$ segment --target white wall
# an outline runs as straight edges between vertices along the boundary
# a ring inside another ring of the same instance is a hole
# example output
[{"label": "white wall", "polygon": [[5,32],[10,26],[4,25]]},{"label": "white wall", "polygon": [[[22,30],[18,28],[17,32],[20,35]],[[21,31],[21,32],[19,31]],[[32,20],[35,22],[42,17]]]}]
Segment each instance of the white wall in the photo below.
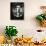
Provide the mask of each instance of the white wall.
[{"label": "white wall", "polygon": [[[21,36],[22,33],[24,36],[31,36],[31,32],[35,32],[37,28],[38,29],[42,29],[42,26],[41,28],[36,21],[35,17],[36,15],[41,13],[40,8],[40,6],[45,5],[46,5],[46,0],[0,0],[0,33],[5,31],[4,30],[4,29],[6,25],[15,25],[17,27],[18,31],[19,31],[18,36]],[[24,8],[24,15],[25,19],[23,20],[10,20],[10,2],[24,2],[25,7]],[[44,27],[43,29],[46,30]]]}]

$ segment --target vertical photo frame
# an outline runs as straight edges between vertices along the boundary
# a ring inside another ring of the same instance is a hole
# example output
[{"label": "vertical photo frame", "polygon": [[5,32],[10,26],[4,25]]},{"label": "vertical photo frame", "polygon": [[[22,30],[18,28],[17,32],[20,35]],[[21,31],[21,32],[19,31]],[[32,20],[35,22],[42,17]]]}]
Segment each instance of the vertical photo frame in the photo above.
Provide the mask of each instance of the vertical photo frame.
[{"label": "vertical photo frame", "polygon": [[13,20],[24,20],[24,2],[11,2],[10,5],[10,19]]}]

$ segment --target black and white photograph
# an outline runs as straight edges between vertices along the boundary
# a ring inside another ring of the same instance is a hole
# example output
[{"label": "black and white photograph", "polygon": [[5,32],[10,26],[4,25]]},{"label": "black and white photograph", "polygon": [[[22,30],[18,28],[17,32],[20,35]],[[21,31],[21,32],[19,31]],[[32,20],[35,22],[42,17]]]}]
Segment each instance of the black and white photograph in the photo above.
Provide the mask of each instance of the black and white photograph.
[{"label": "black and white photograph", "polygon": [[11,2],[10,5],[10,19],[13,20],[24,20],[24,2]]}]

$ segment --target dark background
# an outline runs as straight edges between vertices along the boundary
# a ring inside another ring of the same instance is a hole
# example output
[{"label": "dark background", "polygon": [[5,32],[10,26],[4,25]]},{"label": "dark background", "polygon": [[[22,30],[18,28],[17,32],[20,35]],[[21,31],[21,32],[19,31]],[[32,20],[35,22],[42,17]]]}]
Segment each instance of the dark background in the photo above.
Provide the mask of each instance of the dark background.
[{"label": "dark background", "polygon": [[14,7],[15,9],[17,5],[19,5],[24,8],[24,2],[11,2],[10,5],[10,19],[13,20],[24,20],[24,11],[22,15],[22,16],[18,18],[13,15],[12,10]]}]

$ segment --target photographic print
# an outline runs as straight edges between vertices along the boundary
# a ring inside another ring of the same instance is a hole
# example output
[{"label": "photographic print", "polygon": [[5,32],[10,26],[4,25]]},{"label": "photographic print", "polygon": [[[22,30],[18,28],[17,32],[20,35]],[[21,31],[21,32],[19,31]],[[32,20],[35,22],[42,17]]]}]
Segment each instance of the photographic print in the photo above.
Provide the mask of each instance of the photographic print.
[{"label": "photographic print", "polygon": [[11,2],[11,4],[10,9],[11,7],[10,14],[10,19],[13,20],[24,20],[24,2]]}]

